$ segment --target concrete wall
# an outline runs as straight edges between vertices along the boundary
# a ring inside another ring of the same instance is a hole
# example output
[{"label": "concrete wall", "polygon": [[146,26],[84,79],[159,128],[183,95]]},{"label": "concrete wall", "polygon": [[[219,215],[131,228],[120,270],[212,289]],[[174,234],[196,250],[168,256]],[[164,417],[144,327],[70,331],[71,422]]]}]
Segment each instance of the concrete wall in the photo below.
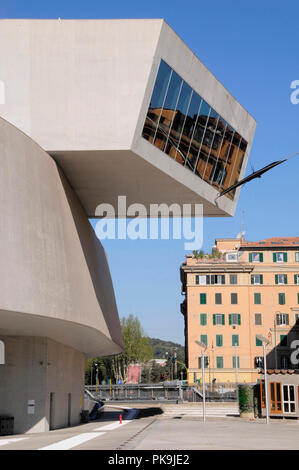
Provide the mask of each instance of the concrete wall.
[{"label": "concrete wall", "polygon": [[122,341],[119,321],[112,283],[105,253],[90,224],[79,202],[62,174],[51,157],[29,138],[1,118],[0,123],[0,144],[1,160],[0,183],[0,205],[1,209],[0,230],[0,276],[1,280],[0,301],[0,334],[13,335],[46,336],[90,355],[113,354],[122,351]]},{"label": "concrete wall", "polygon": [[[85,359],[84,354],[66,346],[43,337],[0,336],[5,345],[6,351],[6,363],[0,366],[0,415],[14,416],[14,433],[31,433],[48,431],[50,422],[50,393],[54,391],[54,406],[53,429],[64,427],[68,427],[68,394],[71,393],[71,425],[80,423],[80,412],[83,404],[84,386],[84,371]],[[34,401],[34,406],[28,405],[28,401]]]}]

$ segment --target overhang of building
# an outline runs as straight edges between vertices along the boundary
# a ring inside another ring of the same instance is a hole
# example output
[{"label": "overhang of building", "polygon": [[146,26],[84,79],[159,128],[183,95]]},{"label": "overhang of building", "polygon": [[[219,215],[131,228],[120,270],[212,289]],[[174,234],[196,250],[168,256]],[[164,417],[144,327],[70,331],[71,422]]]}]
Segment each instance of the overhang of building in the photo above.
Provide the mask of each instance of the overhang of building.
[{"label": "overhang of building", "polygon": [[0,106],[0,115],[30,136],[58,162],[89,217],[94,217],[97,205],[101,203],[112,203],[118,215],[115,195],[126,195],[130,202],[143,203],[148,209],[150,203],[203,204],[203,216],[232,216],[236,208],[240,189],[236,191],[234,198],[222,197],[216,200],[218,192],[216,188],[142,137],[142,133],[161,60],[165,62],[228,123],[247,141],[246,153],[240,164],[239,178],[243,177],[248,159],[256,124],[254,120],[192,52],[163,19],[151,20],[0,20],[0,79],[5,87],[5,99]]}]

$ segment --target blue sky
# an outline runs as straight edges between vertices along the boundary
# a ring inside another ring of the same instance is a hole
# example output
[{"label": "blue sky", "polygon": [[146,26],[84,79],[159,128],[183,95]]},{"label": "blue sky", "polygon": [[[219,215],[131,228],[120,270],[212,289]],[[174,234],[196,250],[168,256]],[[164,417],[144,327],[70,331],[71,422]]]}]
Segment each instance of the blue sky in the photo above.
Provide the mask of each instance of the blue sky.
[{"label": "blue sky", "polygon": [[[57,1],[45,2],[29,0],[2,0],[0,4],[0,18],[164,18],[169,24],[232,94],[257,120],[257,128],[249,160],[256,169],[299,150],[299,104],[295,105],[290,102],[291,89],[290,85],[293,80],[299,80],[298,44],[299,40],[299,4],[297,0],[280,1],[274,0],[252,0],[248,2],[244,0],[216,0],[209,2],[198,0],[181,1],[169,0],[148,2],[115,0],[111,2],[93,1]],[[111,241],[103,242],[109,258],[120,316],[137,315],[148,335],[184,343],[183,320],[179,307],[182,298],[180,294],[179,267],[185,256],[184,241],[145,240],[141,241]],[[242,188],[235,217],[224,219],[204,219],[204,249],[209,251],[216,237],[233,237],[241,230],[243,212],[248,240],[255,240],[273,236],[299,236],[298,195],[299,156],[265,174],[260,180],[255,180]],[[248,164],[247,174],[252,170]]]}]

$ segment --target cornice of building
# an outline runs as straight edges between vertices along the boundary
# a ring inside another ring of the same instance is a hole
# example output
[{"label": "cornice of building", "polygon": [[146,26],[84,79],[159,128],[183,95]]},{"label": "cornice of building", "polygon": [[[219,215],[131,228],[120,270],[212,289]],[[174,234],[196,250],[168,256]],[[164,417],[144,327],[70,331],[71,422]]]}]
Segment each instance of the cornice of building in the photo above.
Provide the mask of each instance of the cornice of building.
[{"label": "cornice of building", "polygon": [[182,265],[181,268],[184,273],[193,273],[197,274],[206,273],[224,273],[226,272],[231,273],[246,272],[250,273],[254,270],[254,266],[250,265],[246,263],[219,263],[215,264],[210,263],[204,264],[206,263],[201,263],[197,265]]}]

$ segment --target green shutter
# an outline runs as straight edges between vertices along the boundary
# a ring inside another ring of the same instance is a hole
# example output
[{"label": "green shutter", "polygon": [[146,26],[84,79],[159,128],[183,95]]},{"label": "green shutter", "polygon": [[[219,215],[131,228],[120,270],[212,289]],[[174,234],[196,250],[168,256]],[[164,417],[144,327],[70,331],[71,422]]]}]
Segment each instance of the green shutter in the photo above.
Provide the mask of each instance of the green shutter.
[{"label": "green shutter", "polygon": [[283,254],[284,262],[287,262],[287,253],[285,253]]},{"label": "green shutter", "polygon": [[262,341],[257,338],[256,339],[256,346],[262,346]]},{"label": "green shutter", "polygon": [[261,273],[260,278],[260,284],[263,284],[263,276]]},{"label": "green shutter", "polygon": [[206,304],[206,295],[205,293],[201,293],[200,296],[200,304]]},{"label": "green shutter", "polygon": [[297,302],[299,305],[299,293],[297,293]]},{"label": "green shutter", "polygon": [[229,315],[229,325],[233,324],[232,323],[232,317],[230,313]]},{"label": "green shutter", "polygon": [[225,316],[226,315],[222,314],[222,325],[225,325]]},{"label": "green shutter", "polygon": [[294,274],[294,284],[297,284],[297,274]]},{"label": "green shutter", "polygon": [[276,259],[276,253],[273,253],[273,262],[274,262],[278,261]]},{"label": "green shutter", "polygon": [[223,345],[223,336],[221,335],[216,335],[216,346],[218,347],[222,347]]},{"label": "green shutter", "polygon": [[242,315],[238,314],[238,325],[241,325],[241,316]]},{"label": "green shutter", "polygon": [[200,324],[203,326],[207,325],[207,314],[203,314],[205,313],[201,314],[200,315]]},{"label": "green shutter", "polygon": [[237,335],[232,335],[232,346],[239,346],[239,336]]},{"label": "green shutter", "polygon": [[213,325],[216,325],[216,314],[213,314]]},{"label": "green shutter", "polygon": [[217,356],[216,359],[217,368],[220,369],[218,368],[223,368],[223,357],[221,356],[222,357]]},{"label": "green shutter", "polygon": [[263,262],[263,253],[260,253],[260,262]]},{"label": "green shutter", "polygon": [[255,276],[251,275],[251,284],[254,284],[254,277]]},{"label": "green shutter", "polygon": [[252,262],[252,253],[249,253],[249,262]]},{"label": "green shutter", "polygon": [[259,293],[254,293],[254,304],[261,304],[261,294]]},{"label": "green shutter", "polygon": [[287,284],[288,283],[287,276],[288,275],[284,275],[284,283]]},{"label": "green shutter", "polygon": [[279,293],[278,296],[278,301],[280,305],[284,305],[285,303],[285,294],[283,293]]},{"label": "green shutter", "polygon": [[275,284],[278,284],[278,276],[276,273],[275,278]]}]

